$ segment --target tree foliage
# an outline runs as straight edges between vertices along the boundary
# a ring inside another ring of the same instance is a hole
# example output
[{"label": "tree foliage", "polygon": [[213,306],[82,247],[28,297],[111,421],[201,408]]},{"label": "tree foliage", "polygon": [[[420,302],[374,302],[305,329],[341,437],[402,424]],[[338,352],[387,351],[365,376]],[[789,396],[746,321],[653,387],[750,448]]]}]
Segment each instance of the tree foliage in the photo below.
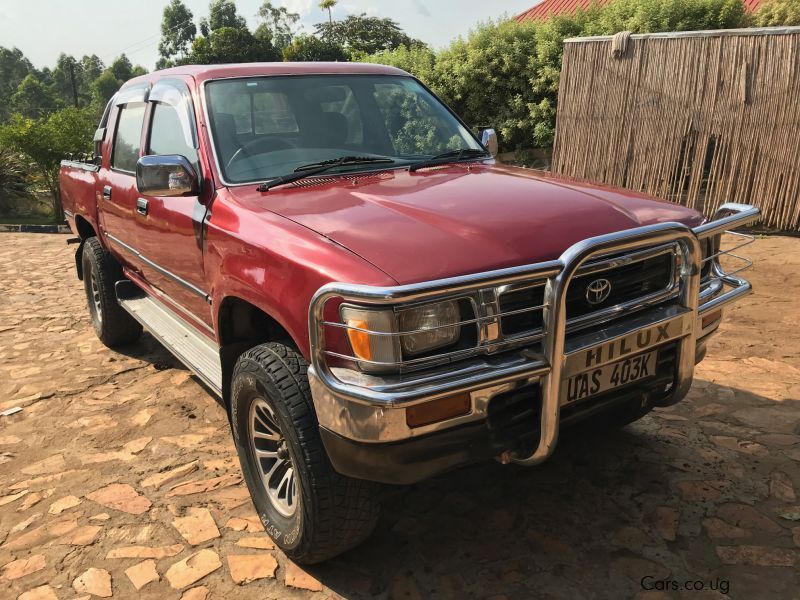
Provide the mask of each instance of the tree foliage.
[{"label": "tree foliage", "polygon": [[348,60],[348,55],[341,46],[327,41],[311,35],[300,35],[295,38],[291,44],[283,50],[283,59],[290,62],[311,61],[334,61],[343,62]]},{"label": "tree foliage", "polygon": [[332,10],[336,5],[338,3],[337,0],[321,0],[318,4],[319,8],[323,10],[327,10],[329,19],[329,23],[333,23],[332,14]]},{"label": "tree foliage", "polygon": [[777,26],[793,26],[800,25],[800,0],[766,0],[756,11],[753,17],[753,21],[755,25],[760,27]]},{"label": "tree foliage", "polygon": [[288,11],[285,7],[273,5],[269,0],[265,0],[258,9],[257,15],[261,22],[254,33],[255,37],[268,41],[277,49],[281,51],[289,46],[292,42],[296,33],[297,24],[300,18],[299,14]]},{"label": "tree foliage", "polygon": [[8,124],[0,126],[0,146],[4,146],[27,157],[36,167],[43,181],[52,194],[54,203],[54,214],[59,221],[63,218],[58,177],[60,162],[69,152],[90,152],[93,132],[96,126],[95,116],[91,110],[69,107],[40,118],[27,118],[20,115],[14,115]]},{"label": "tree foliage", "polygon": [[[551,145],[554,137],[556,106],[564,40],[570,37],[612,34],[626,30],[638,33],[746,27],[749,19],[740,0],[614,0],[605,6],[594,5],[573,15],[552,16],[544,21],[531,22],[501,21],[482,24],[465,38],[458,39],[437,54],[425,49],[398,49],[376,53],[365,60],[397,66],[415,75],[428,85],[471,125],[490,125],[498,129],[503,149],[510,150]],[[772,0],[789,4],[791,0]]]},{"label": "tree foliage", "polygon": [[0,122],[4,121],[10,116],[11,110],[11,97],[17,90],[20,83],[30,74],[34,71],[33,66],[18,48],[10,48],[0,47]]},{"label": "tree foliage", "polygon": [[11,105],[15,111],[27,117],[32,118],[42,116],[59,107],[62,103],[51,88],[43,83],[32,74],[28,74],[19,84],[16,91],[11,97]]},{"label": "tree foliage", "polygon": [[193,21],[193,14],[181,0],[171,0],[168,5],[164,7],[161,25],[161,39],[158,47],[160,58],[157,64],[159,68],[169,66],[174,58],[181,58],[186,55],[197,32],[197,28]]},{"label": "tree foliage", "polygon": [[343,20],[317,24],[315,28],[317,36],[327,42],[338,45],[351,52],[372,54],[380,51],[396,49],[401,46],[410,47],[414,45],[422,45],[421,41],[410,38],[399,26],[396,22],[389,18],[370,17],[365,14],[349,16]]},{"label": "tree foliage", "polygon": [[245,18],[238,14],[235,2],[232,0],[212,0],[209,6],[209,16],[200,20],[200,31],[204,37],[209,37],[210,33],[223,28],[246,30],[247,26]]},{"label": "tree foliage", "polygon": [[269,41],[255,37],[249,30],[229,27],[222,27],[210,32],[209,36],[203,36],[196,38],[186,62],[198,64],[214,64],[244,62],[278,61],[282,56]]}]

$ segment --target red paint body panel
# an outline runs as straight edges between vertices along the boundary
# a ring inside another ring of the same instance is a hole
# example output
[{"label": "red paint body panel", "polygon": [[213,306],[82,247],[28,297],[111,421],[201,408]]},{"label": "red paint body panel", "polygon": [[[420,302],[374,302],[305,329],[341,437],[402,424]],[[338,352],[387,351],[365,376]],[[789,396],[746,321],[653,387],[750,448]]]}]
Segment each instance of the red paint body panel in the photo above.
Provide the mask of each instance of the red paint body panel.
[{"label": "red paint body panel", "polygon": [[[334,281],[376,285],[407,283],[554,259],[580,239],[657,222],[679,221],[693,227],[703,220],[698,212],[622,190],[544,176],[533,171],[491,164],[472,163],[425,169],[410,174],[406,168],[346,177],[337,176],[258,192],[255,184],[223,188],[214,164],[202,106],[201,82],[214,78],[277,74],[368,73],[405,74],[391,67],[345,63],[280,63],[179,67],[134,79],[125,86],[178,76],[189,83],[196,113],[203,192],[199,197],[149,198],[148,217],[136,216],[135,201],[139,196],[133,176],[111,172],[108,163],[115,119],[110,120],[99,175],[68,166],[62,167],[61,178],[65,208],[91,222],[103,242],[145,289],[171,297],[175,307],[194,316],[185,320],[207,335],[213,335],[198,322],[210,324],[219,342],[220,309],[230,297],[245,300],[277,320],[308,358],[308,308],[311,297],[323,284]],[[143,255],[209,295],[211,304],[105,239],[106,232],[132,244]],[[98,199],[105,181],[112,185],[115,204]]]},{"label": "red paint body panel", "polygon": [[269,211],[257,210],[249,203],[241,203],[226,190],[222,190],[213,203],[206,234],[206,270],[214,306],[220,307],[226,298],[234,297],[246,300],[274,318],[290,333],[304,355],[308,357],[308,309],[312,296],[323,285],[332,281],[348,281],[374,285],[393,285],[394,281],[354,254],[300,225]]},{"label": "red paint body panel", "polygon": [[402,284],[448,277],[555,259],[570,245],[589,237],[657,222],[678,221],[693,227],[702,221],[700,214],[675,204],[652,200],[620,191],[537,175],[531,170],[508,167],[462,164],[410,173],[406,170],[390,170],[380,177],[336,178],[329,184],[307,187],[283,187],[261,194],[252,185],[235,188],[231,191],[254,212],[270,210],[303,225],[348,248]]}]

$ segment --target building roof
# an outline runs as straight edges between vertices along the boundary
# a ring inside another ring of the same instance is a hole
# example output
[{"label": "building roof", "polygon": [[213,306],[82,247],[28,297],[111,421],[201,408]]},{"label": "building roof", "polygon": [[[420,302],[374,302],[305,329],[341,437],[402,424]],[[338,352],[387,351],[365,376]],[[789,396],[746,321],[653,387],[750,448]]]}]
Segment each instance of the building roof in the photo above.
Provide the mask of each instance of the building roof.
[{"label": "building roof", "polygon": [[[593,4],[600,5],[608,4],[611,0],[543,0],[528,10],[520,14],[515,17],[517,21],[536,20],[544,20],[550,15],[573,14],[579,9],[586,9]],[[764,0],[742,0],[746,11],[754,12]]]}]

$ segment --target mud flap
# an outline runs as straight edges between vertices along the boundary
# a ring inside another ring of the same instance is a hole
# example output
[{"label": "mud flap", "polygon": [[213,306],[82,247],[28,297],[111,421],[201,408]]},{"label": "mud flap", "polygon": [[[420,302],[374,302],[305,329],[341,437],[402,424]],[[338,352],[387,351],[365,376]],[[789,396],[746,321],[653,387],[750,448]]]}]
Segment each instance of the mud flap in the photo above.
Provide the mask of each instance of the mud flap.
[{"label": "mud flap", "polygon": [[77,249],[76,248],[75,257],[76,269],[79,280],[83,281],[83,275],[82,256],[85,239],[81,239]]}]

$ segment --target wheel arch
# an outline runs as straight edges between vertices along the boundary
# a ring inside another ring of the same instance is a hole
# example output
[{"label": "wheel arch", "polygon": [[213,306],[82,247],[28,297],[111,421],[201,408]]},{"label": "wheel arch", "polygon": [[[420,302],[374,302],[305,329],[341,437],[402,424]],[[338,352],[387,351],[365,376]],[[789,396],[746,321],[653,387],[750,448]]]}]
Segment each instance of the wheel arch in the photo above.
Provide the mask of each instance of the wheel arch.
[{"label": "wheel arch", "polygon": [[92,237],[98,237],[97,233],[93,224],[82,215],[75,215],[74,219],[76,232],[81,240],[75,254],[75,260],[77,275],[79,280],[83,281],[83,267],[82,260],[83,248],[86,241]]},{"label": "wheel arch", "polygon": [[217,331],[220,348],[220,358],[222,370],[222,392],[226,407],[230,407],[230,385],[234,367],[239,356],[249,349],[266,342],[279,342],[296,350],[300,347],[287,329],[272,315],[253,303],[236,296],[226,296],[221,300],[217,313]]}]

